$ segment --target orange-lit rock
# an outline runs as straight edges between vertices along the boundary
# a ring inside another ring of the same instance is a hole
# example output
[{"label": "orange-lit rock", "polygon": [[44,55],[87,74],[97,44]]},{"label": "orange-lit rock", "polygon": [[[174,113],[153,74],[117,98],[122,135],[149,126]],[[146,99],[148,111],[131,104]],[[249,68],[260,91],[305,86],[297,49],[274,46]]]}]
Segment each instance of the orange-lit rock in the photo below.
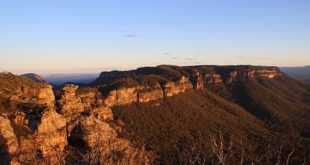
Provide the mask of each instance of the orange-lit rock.
[{"label": "orange-lit rock", "polygon": [[56,151],[60,152],[64,150],[64,148],[67,144],[66,123],[66,121],[64,117],[56,112],[55,110],[51,109],[50,110],[46,110],[42,115],[37,128],[34,135],[37,146],[40,150],[44,157],[56,157],[55,153]]},{"label": "orange-lit rock", "polygon": [[11,128],[11,123],[9,119],[5,117],[1,116],[0,117],[0,146],[6,147],[5,148],[5,149],[9,155],[15,153],[19,146],[17,138],[12,127]]},{"label": "orange-lit rock", "polygon": [[16,112],[12,115],[13,121],[14,119],[15,124],[20,125],[28,125],[28,119],[26,118],[26,114],[23,112],[18,111]]},{"label": "orange-lit rock", "polygon": [[78,86],[72,84],[68,84],[64,86],[61,91],[61,97],[58,101],[60,108],[59,112],[65,117],[67,122],[69,122],[75,118],[82,112],[84,111],[84,105],[83,105],[80,97],[76,97],[76,93],[78,88]]},{"label": "orange-lit rock", "polygon": [[164,94],[166,97],[170,97],[177,94],[185,92],[188,89],[194,88],[193,87],[192,83],[189,80],[189,79],[184,76],[182,76],[181,79],[175,82],[170,81],[165,83],[164,85],[163,83],[163,88]]},{"label": "orange-lit rock", "polygon": [[260,70],[256,72],[256,76],[261,77],[269,78],[270,79],[275,78],[281,75],[282,74],[278,71],[274,69],[272,70]]},{"label": "orange-lit rock", "polygon": [[103,107],[94,108],[91,112],[97,119],[105,121],[113,120],[113,115],[112,111],[110,107],[105,107],[101,106]]},{"label": "orange-lit rock", "polygon": [[39,102],[42,102],[44,105],[44,103],[49,106],[53,106],[55,102],[55,98],[54,93],[52,89],[52,86],[48,85],[44,87],[39,89],[38,93],[36,94]]},{"label": "orange-lit rock", "polygon": [[130,87],[132,88],[122,88],[117,90],[117,105],[123,105],[132,103],[137,102],[137,91],[135,87]]},{"label": "orange-lit rock", "polygon": [[104,104],[109,107],[111,107],[115,105],[117,105],[117,92],[116,90],[112,90],[112,92],[111,90],[107,96],[106,96],[104,100]]},{"label": "orange-lit rock", "polygon": [[161,84],[157,84],[153,87],[148,87],[150,86],[140,88],[138,91],[138,99],[140,103],[147,103],[151,101],[157,100],[163,98],[163,91],[160,85]]}]

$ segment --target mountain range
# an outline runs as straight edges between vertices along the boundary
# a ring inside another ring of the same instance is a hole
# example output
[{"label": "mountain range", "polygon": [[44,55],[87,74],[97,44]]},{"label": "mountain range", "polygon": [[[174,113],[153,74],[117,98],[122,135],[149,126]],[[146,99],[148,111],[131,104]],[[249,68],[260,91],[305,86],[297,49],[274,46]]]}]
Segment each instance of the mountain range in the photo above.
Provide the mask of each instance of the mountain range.
[{"label": "mountain range", "polygon": [[285,68],[281,68],[270,66],[252,66],[248,65],[230,66],[203,65],[199,66],[183,66],[161,65],[156,67],[143,67],[135,70],[103,72],[93,81],[84,84],[70,83],[55,87],[32,74],[20,76],[9,73],[0,73],[0,136],[1,156],[2,164],[23,164],[27,162],[75,164],[304,164],[309,163],[310,135],[310,85],[305,82],[290,77]]},{"label": "mountain range", "polygon": [[310,82],[310,66],[305,66],[303,67],[281,67],[281,70],[292,77],[298,79],[303,80],[309,82]]}]

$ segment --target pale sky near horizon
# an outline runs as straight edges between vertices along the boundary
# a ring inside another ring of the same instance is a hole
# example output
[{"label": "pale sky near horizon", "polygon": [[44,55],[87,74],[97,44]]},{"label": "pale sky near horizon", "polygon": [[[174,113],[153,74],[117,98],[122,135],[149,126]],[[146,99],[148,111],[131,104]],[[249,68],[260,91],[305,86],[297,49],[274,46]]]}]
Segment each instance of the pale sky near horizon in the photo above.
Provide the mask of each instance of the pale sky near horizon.
[{"label": "pale sky near horizon", "polygon": [[212,64],[216,65],[239,64],[289,66],[301,66],[310,64],[310,0],[152,0],[42,0],[0,0],[0,71],[11,71],[17,73],[35,72],[40,73],[88,73],[114,69],[131,69],[143,66],[154,66],[162,64],[191,65]]}]

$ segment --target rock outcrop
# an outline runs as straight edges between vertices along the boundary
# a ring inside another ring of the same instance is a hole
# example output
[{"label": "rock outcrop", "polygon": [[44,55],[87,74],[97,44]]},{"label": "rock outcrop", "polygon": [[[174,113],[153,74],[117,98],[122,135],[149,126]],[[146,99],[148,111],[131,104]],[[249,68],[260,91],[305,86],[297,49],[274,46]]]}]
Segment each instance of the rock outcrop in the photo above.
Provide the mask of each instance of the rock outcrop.
[{"label": "rock outcrop", "polygon": [[81,98],[76,96],[76,91],[77,93],[78,86],[71,84],[66,84],[61,90],[61,95],[59,100],[57,101],[59,106],[59,111],[66,119],[66,120],[68,123],[75,119],[78,115],[84,111],[84,106],[82,103],[82,102]]},{"label": "rock outcrop", "polygon": [[104,98],[104,104],[109,107],[111,107],[117,105],[123,105],[130,104],[138,102],[143,103],[145,103],[163,98],[164,97],[170,97],[177,94],[185,92],[188,89],[192,89],[193,87],[192,83],[189,80],[189,78],[182,76],[180,79],[174,82],[172,81],[156,82],[153,86],[141,84],[135,85],[137,86],[125,87],[121,87],[112,89]]},{"label": "rock outcrop", "polygon": [[111,109],[105,106],[103,106],[103,100],[99,97],[100,93],[94,89],[90,88],[88,88],[80,89],[83,91],[78,91],[79,86],[71,84],[67,84],[61,89],[60,98],[57,102],[59,106],[59,112],[65,117],[67,125],[68,136],[70,136],[72,130],[75,126],[77,123],[77,119],[82,113],[86,113],[93,114],[99,118],[103,120],[109,120],[113,119],[113,115]]},{"label": "rock outcrop", "polygon": [[[110,164],[133,164],[131,165],[140,164],[150,164],[153,153],[145,151],[144,147],[140,148],[135,147],[127,140],[117,137],[117,132],[106,123],[102,121],[91,115],[89,116],[82,116],[78,119],[78,123],[74,129],[70,138],[73,143],[78,141],[78,145],[82,146],[89,152],[85,154],[87,158],[90,158],[85,161],[95,161],[99,163]],[[116,156],[115,153],[119,153]]]},{"label": "rock outcrop", "polygon": [[46,104],[48,106],[53,106],[55,103],[55,97],[53,92],[52,87],[51,85],[48,85],[44,87],[39,89],[38,93],[36,95],[38,99],[38,102],[44,104]]},{"label": "rock outcrop", "polygon": [[193,86],[189,80],[190,79],[184,76],[183,75],[180,79],[175,82],[171,82],[171,81],[164,84],[163,85],[164,96],[169,97],[174,96],[172,95],[177,95],[177,94],[185,92],[188,88],[189,89],[193,88]]},{"label": "rock outcrop", "polygon": [[159,83],[157,83],[153,86],[144,86],[146,87],[140,86],[142,87],[138,88],[138,99],[139,103],[147,103],[151,101],[154,101],[160,99],[164,97],[162,88],[161,87]]},{"label": "rock outcrop", "polygon": [[11,74],[2,74],[0,77],[0,84],[1,98],[9,104],[6,105],[6,115],[2,114],[1,118],[0,139],[6,139],[1,142],[2,147],[3,146],[7,145],[6,150],[7,151],[8,163],[15,164],[23,164],[27,162],[37,162],[36,156],[48,158],[52,162],[56,160],[55,150],[61,152],[67,144],[66,127],[65,119],[55,111],[55,98],[52,86],[46,83],[39,83]]},{"label": "rock outcrop", "polygon": [[46,83],[40,82],[42,83],[38,83],[20,76],[17,76],[10,73],[1,73],[0,76],[0,89],[2,97],[8,99],[6,100],[12,103],[12,104],[21,103],[33,103],[42,105],[49,106],[53,105],[55,102],[55,98],[53,93],[52,86]]},{"label": "rock outcrop", "polygon": [[22,164],[28,162],[36,162],[36,155],[39,155],[40,157],[49,158],[49,162],[55,162],[58,155],[54,154],[57,152],[61,153],[64,149],[67,144],[66,127],[65,119],[53,109],[47,109],[42,112],[43,114],[39,117],[39,121],[30,121],[33,122],[37,122],[37,126],[33,132],[29,132],[26,134],[18,131],[22,131],[21,126],[24,128],[28,127],[25,122],[24,116],[19,113],[19,117],[14,119],[15,126],[17,123],[16,129],[20,130],[16,130],[10,125],[14,125],[8,118],[0,116],[0,140],[0,145],[6,148],[7,153],[8,161],[12,163]]},{"label": "rock outcrop", "polygon": [[238,70],[234,70],[232,71],[228,74],[224,75],[225,82],[226,84],[230,84],[239,81],[252,81],[261,78],[266,78],[271,79],[276,78],[282,74],[275,68],[273,68],[268,70],[266,69],[254,69]]},{"label": "rock outcrop", "polygon": [[268,70],[264,69],[263,70],[259,70],[255,72],[256,76],[261,77],[263,77],[271,79],[278,77],[282,75],[277,68],[273,68],[272,70]]},{"label": "rock outcrop", "polygon": [[40,148],[41,152],[44,157],[53,157],[55,153],[53,152],[62,151],[63,151],[65,147],[67,144],[67,140],[66,123],[65,118],[61,115],[57,113],[54,109],[49,109],[44,111],[42,115],[37,128],[34,135],[35,139],[35,143],[38,144],[38,148]]},{"label": "rock outcrop", "polygon": [[122,105],[131,103],[136,102],[137,102],[137,89],[134,87],[130,87],[132,88],[122,88],[117,90],[116,93],[117,101],[117,105]]}]

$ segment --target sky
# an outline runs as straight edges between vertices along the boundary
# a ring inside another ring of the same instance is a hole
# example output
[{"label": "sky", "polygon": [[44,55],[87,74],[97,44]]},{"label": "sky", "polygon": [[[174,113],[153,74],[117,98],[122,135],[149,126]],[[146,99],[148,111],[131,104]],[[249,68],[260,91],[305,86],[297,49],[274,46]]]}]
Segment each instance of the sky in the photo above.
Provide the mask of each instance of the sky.
[{"label": "sky", "polygon": [[44,74],[53,73],[87,73],[118,69],[123,70],[146,66],[154,66],[162,64],[183,65],[235,65],[239,64],[283,66],[301,66],[310,64],[310,0],[304,0],[0,0],[0,71],[10,71],[16,73],[23,73],[32,72]]}]

